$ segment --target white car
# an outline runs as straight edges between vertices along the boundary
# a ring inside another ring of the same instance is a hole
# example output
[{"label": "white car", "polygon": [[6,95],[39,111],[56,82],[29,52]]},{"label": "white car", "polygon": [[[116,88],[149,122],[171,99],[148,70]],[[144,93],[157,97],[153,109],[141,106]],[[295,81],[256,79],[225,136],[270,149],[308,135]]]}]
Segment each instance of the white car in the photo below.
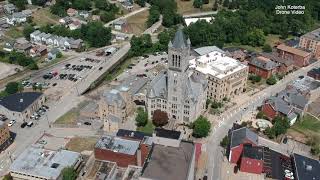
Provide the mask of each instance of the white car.
[{"label": "white car", "polygon": [[15,124],[16,121],[15,120],[11,120],[8,124],[8,127],[14,126],[12,125]]}]

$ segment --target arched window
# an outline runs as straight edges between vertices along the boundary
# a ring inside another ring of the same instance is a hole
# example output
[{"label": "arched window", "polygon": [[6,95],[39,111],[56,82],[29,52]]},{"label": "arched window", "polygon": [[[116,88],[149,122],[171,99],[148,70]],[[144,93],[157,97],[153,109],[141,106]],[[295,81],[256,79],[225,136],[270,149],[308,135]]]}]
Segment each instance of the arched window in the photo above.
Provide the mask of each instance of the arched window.
[{"label": "arched window", "polygon": [[180,57],[179,55],[178,66],[179,68],[180,66]]},{"label": "arched window", "polygon": [[175,55],[175,67],[177,67],[177,59],[178,59],[177,55]]},{"label": "arched window", "polygon": [[175,61],[174,55],[172,55],[172,66],[174,66],[174,59]]}]

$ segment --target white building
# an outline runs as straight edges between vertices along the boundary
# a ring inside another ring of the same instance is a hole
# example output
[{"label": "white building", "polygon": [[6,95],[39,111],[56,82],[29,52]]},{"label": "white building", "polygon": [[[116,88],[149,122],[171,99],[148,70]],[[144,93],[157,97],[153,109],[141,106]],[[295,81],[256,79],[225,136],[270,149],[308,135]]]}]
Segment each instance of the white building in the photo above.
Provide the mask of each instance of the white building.
[{"label": "white building", "polygon": [[186,122],[192,122],[201,115],[205,108],[207,83],[205,79],[197,76],[192,72],[188,70],[190,57],[190,40],[185,38],[182,30],[178,30],[172,43],[170,40],[168,51],[168,64],[169,68],[167,70],[160,73],[153,79],[147,91],[147,108],[149,117],[152,117],[154,111],[159,109],[159,110],[167,112],[169,119],[175,120],[179,123]]},{"label": "white building", "polygon": [[38,180],[58,180],[62,179],[61,173],[64,168],[69,167],[76,169],[81,165],[82,159],[80,153],[65,150],[51,151],[53,150],[44,149],[40,147],[30,146],[32,147],[27,148],[23,153],[18,156],[12,164],[10,168],[10,173],[13,179]]},{"label": "white building", "polygon": [[205,77],[208,81],[207,98],[217,101],[220,101],[226,98],[232,98],[244,91],[246,85],[248,73],[248,66],[243,64],[239,61],[229,57],[220,49],[214,46],[209,46],[200,48],[194,50],[199,56],[195,58],[190,61],[190,68],[195,70],[195,73],[200,77]]}]

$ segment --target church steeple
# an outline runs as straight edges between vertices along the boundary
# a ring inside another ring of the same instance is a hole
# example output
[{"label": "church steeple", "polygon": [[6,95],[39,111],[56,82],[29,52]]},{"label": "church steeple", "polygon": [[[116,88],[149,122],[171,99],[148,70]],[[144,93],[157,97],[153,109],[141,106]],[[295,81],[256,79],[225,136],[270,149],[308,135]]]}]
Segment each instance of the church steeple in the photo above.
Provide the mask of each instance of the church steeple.
[{"label": "church steeple", "polygon": [[186,39],[182,29],[178,29],[172,42],[171,40],[168,45],[168,53],[169,65],[169,69],[173,70],[184,71],[186,70],[189,64],[188,59],[190,51],[190,48],[191,44],[190,39]]}]

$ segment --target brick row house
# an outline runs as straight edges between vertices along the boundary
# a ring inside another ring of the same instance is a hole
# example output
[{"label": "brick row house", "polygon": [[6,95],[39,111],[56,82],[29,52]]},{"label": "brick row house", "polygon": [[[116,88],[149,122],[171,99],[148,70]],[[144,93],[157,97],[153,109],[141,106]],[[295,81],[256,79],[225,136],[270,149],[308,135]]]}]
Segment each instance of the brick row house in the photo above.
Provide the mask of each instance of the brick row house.
[{"label": "brick row house", "polygon": [[256,56],[258,57],[254,57],[248,62],[249,68],[249,73],[251,73],[259,76],[266,79],[270,78],[272,75],[276,74],[278,70],[277,70],[279,65],[268,58],[261,56]]},{"label": "brick row house", "polygon": [[319,58],[320,56],[320,28],[317,29],[311,32],[309,32],[300,37],[299,47],[301,48],[309,51],[312,52],[312,53],[315,58]]},{"label": "brick row house", "polygon": [[294,62],[294,66],[298,68],[304,67],[309,65],[310,63],[309,61],[312,55],[310,52],[304,51],[300,49],[299,49],[284,45],[285,44],[281,44],[277,46],[277,52],[279,57],[286,60],[291,60]]},{"label": "brick row house", "polygon": [[279,57],[274,53],[261,53],[261,56],[265,57],[278,64],[278,66],[277,73],[282,74],[284,75],[289,73],[293,71],[294,69],[294,63],[293,61],[288,59],[289,60],[283,59]]},{"label": "brick row house", "polygon": [[287,86],[284,90],[280,92],[275,96],[270,97],[266,100],[262,106],[261,110],[270,120],[274,119],[278,115],[287,117],[290,123],[290,126],[294,124],[298,116],[302,116],[307,109],[309,102],[319,97],[320,86],[320,82],[316,81],[310,77],[305,77],[294,81]]}]

